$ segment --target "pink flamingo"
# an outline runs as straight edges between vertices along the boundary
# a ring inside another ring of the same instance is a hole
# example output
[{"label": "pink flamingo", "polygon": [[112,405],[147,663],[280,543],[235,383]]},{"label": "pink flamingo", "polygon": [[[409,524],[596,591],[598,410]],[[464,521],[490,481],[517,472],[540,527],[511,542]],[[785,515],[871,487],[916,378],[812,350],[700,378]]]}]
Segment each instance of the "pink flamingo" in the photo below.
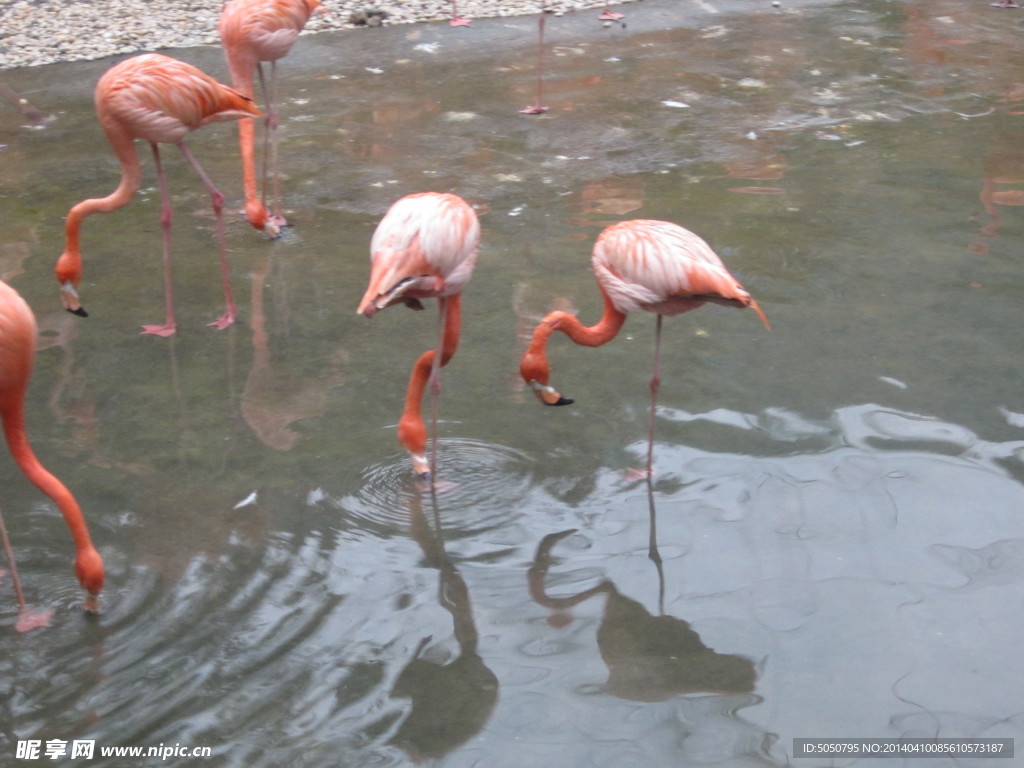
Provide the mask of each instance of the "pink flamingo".
[{"label": "pink flamingo", "polygon": [[[423,310],[421,299],[439,298],[438,338],[436,348],[423,352],[413,367],[408,386],[405,406],[398,428],[399,441],[409,452],[416,475],[433,482],[436,475],[436,434],[439,369],[447,364],[455,353],[460,338],[461,292],[470,279],[478,254],[480,230],[476,212],[457,195],[428,192],[406,196],[394,203],[379,224],[371,240],[371,274],[368,288],[356,311],[369,318],[385,307],[401,302],[412,309]],[[426,429],[421,410],[423,394],[429,380],[431,387],[431,414],[434,446],[429,464],[426,458]]]},{"label": "pink flamingo", "polygon": [[163,336],[174,335],[176,328],[173,306],[170,239],[171,209],[158,144],[169,143],[177,146],[194,169],[210,194],[216,219],[221,271],[226,307],[224,316],[209,324],[222,329],[234,322],[237,310],[232,296],[223,227],[223,198],[184,142],[189,133],[208,123],[242,118],[260,114],[250,99],[211,78],[193,66],[159,54],[144,54],[120,62],[105,73],[96,87],[95,100],[99,121],[121,165],[121,182],[108,197],[85,200],[72,207],[66,219],[66,243],[55,269],[64,308],[83,317],[87,315],[76,292],[82,276],[82,259],[80,251],[80,230],[84,219],[93,214],[111,212],[126,205],[141,185],[141,165],[134,143],[137,138],[151,143],[161,198],[166,319],[163,325],[144,325],[142,333]]},{"label": "pink flamingo", "polygon": [[[79,582],[88,592],[85,609],[94,613],[98,608],[98,597],[104,582],[104,569],[101,557],[94,547],[86,523],[76,499],[60,480],[44,467],[33,452],[25,430],[24,401],[34,360],[38,332],[34,314],[20,295],[5,282],[0,281],[0,419],[10,453],[27,478],[53,500],[63,515],[71,533],[76,551],[75,570]],[[18,628],[31,628],[31,618],[27,614],[6,532],[0,518],[0,532],[11,566],[12,576],[22,618]]]},{"label": "pink flamingo", "polygon": [[[263,193],[262,198],[257,190],[254,156],[255,130],[253,119],[244,119],[239,122],[239,136],[246,204],[246,217],[251,225],[271,237],[277,237],[287,223],[281,211],[281,197],[278,170],[278,115],[275,107],[278,60],[286,56],[310,17],[323,10],[322,4],[316,0],[231,0],[223,8],[218,28],[234,87],[249,99],[254,97],[254,71],[257,72],[263,94],[266,119],[264,138]],[[265,202],[268,156],[274,200],[272,213],[268,213]],[[264,77],[262,62],[271,62],[269,86]]]},{"label": "pink flamingo", "polygon": [[604,299],[604,314],[596,325],[587,328],[574,315],[561,311],[549,313],[535,329],[531,342],[520,362],[520,374],[542,402],[548,405],[564,405],[572,403],[549,384],[550,368],[546,352],[549,339],[555,331],[562,331],[576,344],[594,347],[610,342],[621,329],[629,312],[643,309],[657,314],[653,373],[650,384],[649,438],[647,472],[651,469],[656,399],[660,381],[660,352],[662,317],[678,315],[697,308],[708,302],[741,308],[751,307],[757,312],[766,328],[770,328],[767,319],[754,299],[727,270],[715,252],[697,235],[673,223],[651,220],[630,220],[609,226],[599,236],[592,252],[592,266]]}]

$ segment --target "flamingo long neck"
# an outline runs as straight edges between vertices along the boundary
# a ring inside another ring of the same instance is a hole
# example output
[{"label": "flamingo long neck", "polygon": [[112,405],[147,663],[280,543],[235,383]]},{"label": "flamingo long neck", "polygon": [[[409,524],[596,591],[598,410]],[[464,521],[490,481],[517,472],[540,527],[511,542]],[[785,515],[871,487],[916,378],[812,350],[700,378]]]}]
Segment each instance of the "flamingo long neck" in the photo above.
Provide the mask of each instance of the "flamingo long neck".
[{"label": "flamingo long neck", "polygon": [[[423,353],[413,366],[408,385],[405,406],[399,424],[399,439],[409,452],[415,455],[424,455],[426,444],[426,427],[422,413],[422,401],[430,376],[434,360],[435,350],[431,349]],[[444,368],[454,355],[459,342],[461,319],[461,294],[456,294],[441,300],[448,303],[445,321],[440,366]]]},{"label": "flamingo long neck", "polygon": [[17,403],[13,407],[5,408],[2,414],[3,427],[5,436],[11,455],[22,471],[33,484],[53,500],[61,512],[71,533],[77,553],[93,551],[94,547],[84,518],[75,498],[62,482],[45,468],[34,454],[26,434],[21,403]]},{"label": "flamingo long neck", "polygon": [[[255,120],[251,118],[244,118],[238,121],[240,154],[242,165],[245,200],[245,210],[247,219],[254,228],[263,231],[267,220],[267,211],[259,195],[255,162]],[[245,96],[253,100],[255,91],[254,72],[259,62],[245,49],[225,48],[233,88]]]},{"label": "flamingo long neck", "polygon": [[251,118],[244,118],[239,121],[239,143],[242,166],[246,217],[252,227],[263,232],[267,219],[267,211],[259,193],[255,163],[255,120]]},{"label": "flamingo long neck", "polygon": [[127,205],[141,185],[141,163],[132,137],[128,133],[116,128],[107,128],[107,135],[121,165],[121,179],[116,189],[107,197],[87,199],[73,206],[67,217],[65,226],[66,238],[64,253],[57,265],[57,278],[62,283],[69,281],[77,284],[81,271],[80,232],[83,221],[88,217],[96,213],[108,213]]},{"label": "flamingo long neck", "polygon": [[534,332],[531,342],[523,358],[522,370],[528,381],[533,379],[544,385],[548,384],[549,366],[546,349],[548,342],[553,333],[557,331],[563,332],[576,344],[585,346],[596,347],[609,342],[619,333],[626,319],[626,314],[616,309],[609,297],[603,293],[604,303],[604,311],[600,320],[594,326],[586,326],[574,315],[561,311],[552,312],[543,319]]}]

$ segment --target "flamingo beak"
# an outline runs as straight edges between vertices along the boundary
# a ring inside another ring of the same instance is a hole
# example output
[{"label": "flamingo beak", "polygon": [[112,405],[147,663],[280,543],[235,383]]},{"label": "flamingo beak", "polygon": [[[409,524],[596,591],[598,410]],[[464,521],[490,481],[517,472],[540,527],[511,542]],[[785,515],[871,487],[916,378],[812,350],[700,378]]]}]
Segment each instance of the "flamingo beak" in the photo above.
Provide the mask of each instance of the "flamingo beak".
[{"label": "flamingo beak", "polygon": [[551,406],[559,406],[571,404],[573,400],[561,396],[559,392],[550,386],[542,384],[535,380],[531,380],[529,384],[534,393],[543,404]]},{"label": "flamingo beak", "polygon": [[98,595],[87,594],[84,600],[83,609],[85,613],[94,615],[100,613],[100,600]]},{"label": "flamingo beak", "polygon": [[768,331],[772,330],[770,323],[767,318],[765,314],[756,301],[751,298],[750,307],[755,310],[764,326]]},{"label": "flamingo beak", "polygon": [[60,287],[62,306],[71,313],[81,317],[88,317],[88,314],[82,306],[76,290],[70,281],[65,281]]},{"label": "flamingo beak", "polygon": [[430,480],[431,474],[430,464],[425,456],[421,454],[415,454],[410,451],[410,458],[413,466],[413,470],[419,479],[425,481]]}]

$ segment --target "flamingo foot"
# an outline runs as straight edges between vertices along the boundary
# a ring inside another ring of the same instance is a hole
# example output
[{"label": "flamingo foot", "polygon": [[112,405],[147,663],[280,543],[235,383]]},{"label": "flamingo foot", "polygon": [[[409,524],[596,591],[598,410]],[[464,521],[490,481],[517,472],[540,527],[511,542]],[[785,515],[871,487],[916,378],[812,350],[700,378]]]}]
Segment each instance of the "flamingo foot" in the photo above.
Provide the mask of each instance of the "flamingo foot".
[{"label": "flamingo foot", "polygon": [[471,23],[471,19],[466,18],[457,16],[451,19],[449,23],[451,27],[468,27]]},{"label": "flamingo foot", "polygon": [[19,616],[17,621],[15,627],[18,632],[27,632],[37,628],[48,627],[51,625],[51,620],[54,614],[53,610],[43,609],[32,609],[24,606],[19,612]]},{"label": "flamingo foot", "polygon": [[224,315],[209,323],[206,325],[222,330],[228,327],[234,323],[236,318],[236,314],[234,309],[229,309]]},{"label": "flamingo foot", "polygon": [[176,323],[168,323],[161,325],[144,325],[140,334],[145,335],[152,335],[164,337],[170,337],[176,333]]},{"label": "flamingo foot", "polygon": [[623,480],[628,483],[633,483],[650,480],[654,475],[653,469],[644,468],[631,468],[626,471],[623,476]]},{"label": "flamingo foot", "polygon": [[600,14],[598,18],[603,21],[616,21],[620,20],[624,18],[624,14],[615,11],[609,10],[605,10]]},{"label": "flamingo foot", "polygon": [[535,115],[545,113],[550,109],[548,107],[537,104],[519,110],[520,113],[530,115]]}]

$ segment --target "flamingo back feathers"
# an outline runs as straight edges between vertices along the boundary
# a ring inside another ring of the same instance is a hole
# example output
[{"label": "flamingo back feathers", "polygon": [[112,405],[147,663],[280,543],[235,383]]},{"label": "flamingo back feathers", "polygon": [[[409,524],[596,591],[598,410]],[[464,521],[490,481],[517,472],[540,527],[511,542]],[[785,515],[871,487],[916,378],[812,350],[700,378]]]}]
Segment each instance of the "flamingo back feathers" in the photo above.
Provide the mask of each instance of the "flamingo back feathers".
[{"label": "flamingo back feathers", "polygon": [[274,61],[286,56],[310,17],[323,9],[322,4],[316,0],[233,0],[225,5],[218,26],[218,30],[229,59],[245,59],[250,68],[260,61]]},{"label": "flamingo back feathers", "polygon": [[713,249],[699,236],[673,223],[653,220],[631,220],[612,225],[603,231],[595,244],[592,257],[592,265],[599,284],[618,310],[626,313],[642,309],[670,316],[692,310],[707,302],[739,307],[753,307],[768,325],[754,299],[729,272]]},{"label": "flamingo back feathers", "polygon": [[134,137],[153,142],[178,143],[190,132],[208,123],[257,116],[261,114],[252,101],[234,89],[220,83],[193,66],[160,54],[145,54],[122,61],[106,72],[97,85],[95,99],[100,122],[106,130],[124,131]]},{"label": "flamingo back feathers", "polygon": [[369,285],[357,311],[368,316],[390,304],[411,299],[453,295],[460,292],[469,281],[478,256],[480,230],[476,212],[457,195],[428,192],[406,196],[394,203],[379,224],[371,240],[371,275]]}]

